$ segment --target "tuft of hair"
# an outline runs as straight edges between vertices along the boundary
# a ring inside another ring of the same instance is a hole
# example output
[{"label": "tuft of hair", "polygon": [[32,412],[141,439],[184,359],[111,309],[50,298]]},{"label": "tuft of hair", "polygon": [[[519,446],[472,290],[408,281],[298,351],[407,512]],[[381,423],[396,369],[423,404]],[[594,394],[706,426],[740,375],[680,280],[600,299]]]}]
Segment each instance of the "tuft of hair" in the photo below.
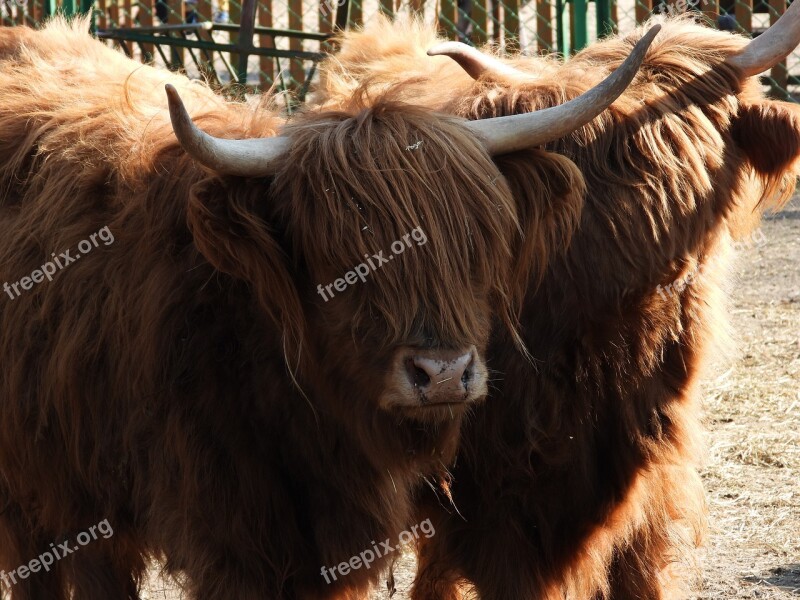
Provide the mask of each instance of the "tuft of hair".
[{"label": "tuft of hair", "polygon": [[[362,97],[364,102],[376,98],[391,89],[395,100],[423,106],[433,106],[442,98],[442,90],[451,89],[450,85],[463,85],[464,72],[448,57],[428,57],[426,51],[443,40],[434,28],[417,17],[399,17],[393,22],[383,15],[377,15],[363,27],[339,33],[332,42],[340,49],[319,64],[319,77],[309,97],[312,104],[334,108],[348,104],[355,97]],[[404,86],[396,85],[399,80],[406,82]]]},{"label": "tuft of hair", "polygon": [[[488,323],[479,322],[479,316],[465,313],[458,294],[485,295],[487,289],[498,316],[518,340],[515,324],[522,296],[509,275],[521,234],[516,205],[507,182],[477,139],[459,123],[459,119],[395,101],[390,90],[367,108],[357,102],[340,111],[306,115],[303,121],[285,128],[293,143],[284,169],[277,174],[271,193],[283,208],[278,220],[286,223],[287,230],[298,249],[314,247],[320,264],[305,265],[314,273],[323,272],[328,264],[344,264],[386,249],[413,230],[421,227],[428,239],[426,245],[403,251],[401,268],[383,268],[380,277],[369,278],[360,297],[353,330],[375,317],[367,311],[367,304],[378,310],[389,329],[385,344],[396,344],[422,331],[438,331],[443,338],[440,342],[455,347],[467,341],[469,331],[487,331]],[[418,303],[426,298],[426,310]]]}]

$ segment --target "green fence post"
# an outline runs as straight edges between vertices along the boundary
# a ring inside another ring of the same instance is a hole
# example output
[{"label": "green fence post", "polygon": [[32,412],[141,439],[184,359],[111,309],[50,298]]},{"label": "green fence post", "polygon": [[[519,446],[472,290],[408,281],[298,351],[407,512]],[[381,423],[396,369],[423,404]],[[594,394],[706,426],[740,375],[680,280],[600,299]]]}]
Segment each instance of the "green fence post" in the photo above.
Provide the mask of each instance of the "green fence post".
[{"label": "green fence post", "polygon": [[68,16],[75,14],[75,0],[63,0],[61,8],[63,13]]},{"label": "green fence post", "polygon": [[571,0],[572,4],[571,19],[571,49],[574,53],[584,48],[588,45],[587,0]]},{"label": "green fence post", "polygon": [[614,31],[615,25],[611,13],[611,0],[596,0],[596,9],[597,31],[598,38],[607,36]]},{"label": "green fence post", "polygon": [[42,0],[42,8],[44,18],[55,15],[57,8],[56,0]]},{"label": "green fence post", "polygon": [[90,27],[90,31],[94,34],[97,30],[97,21],[94,9],[94,0],[80,0],[81,7],[80,9],[81,13],[89,13],[91,17]]},{"label": "green fence post", "polygon": [[564,23],[564,13],[566,6],[563,0],[556,0],[556,52],[565,57],[569,54],[565,34]]}]

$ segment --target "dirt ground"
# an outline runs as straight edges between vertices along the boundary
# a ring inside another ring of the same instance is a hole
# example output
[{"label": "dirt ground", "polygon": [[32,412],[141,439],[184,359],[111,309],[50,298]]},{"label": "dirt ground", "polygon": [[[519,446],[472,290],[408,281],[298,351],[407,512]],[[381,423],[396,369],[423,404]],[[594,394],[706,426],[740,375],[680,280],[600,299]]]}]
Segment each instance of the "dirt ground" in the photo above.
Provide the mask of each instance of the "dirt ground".
[{"label": "dirt ground", "polygon": [[709,599],[736,598],[782,599],[800,598],[800,202],[797,198],[782,212],[763,221],[764,242],[742,252],[733,297],[731,316],[739,351],[726,370],[707,384],[705,411],[709,457],[703,475],[709,500],[711,530],[704,558],[702,583],[697,598]]},{"label": "dirt ground", "polygon": [[[715,371],[719,374],[706,382],[705,407],[708,454],[703,476],[709,502],[711,531],[706,546],[701,552],[701,576],[694,600],[747,599],[789,600],[800,597],[800,199],[796,198],[782,213],[765,219],[756,243],[740,252],[733,291],[731,318],[738,347],[737,352]],[[406,600],[414,568],[413,556],[406,556],[396,570],[397,590],[392,600]],[[180,600],[182,595],[160,580],[154,579],[144,600]],[[378,589],[374,600],[388,600],[388,594]]]}]

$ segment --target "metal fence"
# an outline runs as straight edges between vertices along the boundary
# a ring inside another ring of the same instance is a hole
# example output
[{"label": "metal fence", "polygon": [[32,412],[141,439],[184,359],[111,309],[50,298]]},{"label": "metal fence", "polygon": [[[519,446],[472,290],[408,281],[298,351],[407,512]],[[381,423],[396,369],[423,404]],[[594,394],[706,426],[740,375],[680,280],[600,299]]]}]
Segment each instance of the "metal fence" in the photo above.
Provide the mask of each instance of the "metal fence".
[{"label": "metal fence", "polygon": [[[329,39],[333,30],[361,25],[379,12],[390,16],[415,14],[436,22],[448,37],[477,44],[492,42],[505,51],[520,51],[531,54],[556,52],[564,56],[611,32],[629,30],[655,12],[674,13],[698,10],[712,26],[759,35],[787,9],[787,0],[240,0],[0,0],[0,22],[4,25],[26,24],[35,25],[54,13],[92,12],[92,27],[97,36],[118,46],[129,55],[145,62],[152,61],[197,77],[202,76],[228,93],[273,89],[290,90],[301,100],[315,73],[316,63],[332,49]],[[776,97],[789,98],[800,83],[798,57],[794,56],[775,68],[765,80]]]}]

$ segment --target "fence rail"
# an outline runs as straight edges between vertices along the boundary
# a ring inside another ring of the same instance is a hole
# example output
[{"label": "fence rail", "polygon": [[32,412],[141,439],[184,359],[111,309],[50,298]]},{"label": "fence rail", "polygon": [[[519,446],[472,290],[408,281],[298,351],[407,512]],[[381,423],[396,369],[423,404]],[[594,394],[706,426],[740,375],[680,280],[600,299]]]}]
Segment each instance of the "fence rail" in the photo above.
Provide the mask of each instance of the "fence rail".
[{"label": "fence rail", "polygon": [[[712,26],[758,35],[777,20],[788,6],[787,0],[243,0],[0,0],[0,25],[36,25],[57,12],[69,15],[81,12],[92,13],[92,27],[98,37],[116,45],[132,57],[205,78],[224,90],[293,90],[301,99],[314,75],[317,62],[332,49],[329,39],[335,30],[361,25],[378,12],[391,16],[415,14],[427,20],[436,20],[446,36],[476,44],[492,42],[503,50],[566,55],[611,32],[628,30],[657,12],[674,13],[697,10]],[[792,98],[791,91],[800,85],[800,70],[796,55],[774,68],[765,81],[777,97]]]}]

